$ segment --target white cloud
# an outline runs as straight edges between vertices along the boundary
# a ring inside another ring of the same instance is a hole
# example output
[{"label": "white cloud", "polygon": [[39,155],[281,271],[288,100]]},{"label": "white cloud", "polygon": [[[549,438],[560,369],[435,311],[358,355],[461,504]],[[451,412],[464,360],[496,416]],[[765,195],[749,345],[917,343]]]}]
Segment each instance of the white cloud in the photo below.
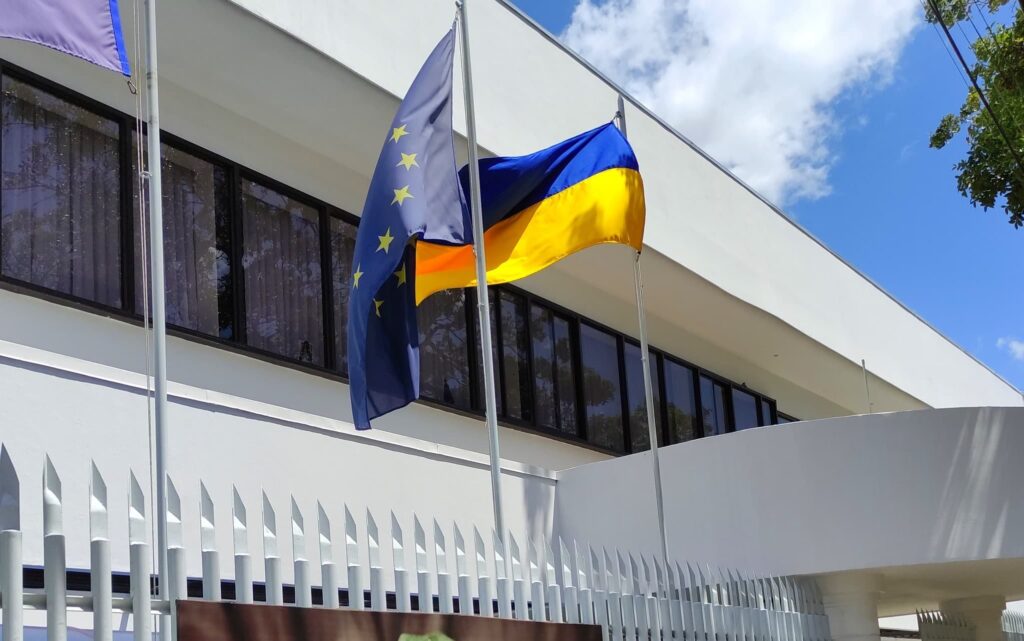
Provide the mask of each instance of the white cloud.
[{"label": "white cloud", "polygon": [[1013,338],[1006,337],[1002,338],[999,338],[996,342],[997,347],[1006,351],[1016,360],[1024,361],[1024,341],[1018,340]]},{"label": "white cloud", "polygon": [[829,194],[828,172],[835,157],[828,144],[841,125],[833,114],[833,103],[847,90],[867,90],[887,82],[902,49],[919,17],[920,4],[915,0],[580,0],[563,37],[566,43],[630,91],[662,117],[771,200],[782,204],[803,198],[816,198]]}]

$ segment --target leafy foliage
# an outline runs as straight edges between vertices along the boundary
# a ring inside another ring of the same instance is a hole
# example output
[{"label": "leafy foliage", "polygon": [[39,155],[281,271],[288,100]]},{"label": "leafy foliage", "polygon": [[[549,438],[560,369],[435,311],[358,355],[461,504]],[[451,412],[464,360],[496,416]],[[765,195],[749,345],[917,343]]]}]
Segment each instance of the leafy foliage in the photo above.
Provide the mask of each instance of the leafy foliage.
[{"label": "leafy foliage", "polygon": [[[1024,9],[1018,4],[1013,21],[1006,25],[993,25],[991,30],[977,38],[972,45],[976,60],[972,72],[985,93],[996,119],[988,112],[976,90],[970,89],[958,113],[944,116],[932,136],[929,146],[940,149],[963,130],[969,147],[967,155],[954,166],[959,191],[973,203],[986,209],[1002,207],[1013,225],[1019,229],[1024,223],[1024,170],[1019,162],[1024,155]],[[971,12],[993,12],[1012,0],[936,0],[939,12],[947,26],[971,18]],[[925,15],[930,22],[938,22],[930,8]],[[999,125],[1009,139],[1012,148],[1008,146]]]}]

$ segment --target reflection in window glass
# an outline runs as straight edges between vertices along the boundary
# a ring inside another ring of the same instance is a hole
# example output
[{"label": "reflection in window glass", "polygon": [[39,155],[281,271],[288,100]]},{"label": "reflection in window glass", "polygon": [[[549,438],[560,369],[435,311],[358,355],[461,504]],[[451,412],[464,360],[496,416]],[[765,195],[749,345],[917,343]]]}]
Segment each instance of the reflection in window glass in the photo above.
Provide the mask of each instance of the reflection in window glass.
[{"label": "reflection in window glass", "polygon": [[330,248],[332,263],[333,308],[335,335],[336,362],[338,371],[347,375],[347,328],[349,295],[352,282],[352,262],[354,254],[356,226],[337,218],[329,218]]},{"label": "reflection in window glass", "polygon": [[619,374],[619,355],[615,336],[584,324],[580,328],[583,375],[583,398],[586,415],[587,434],[590,441],[599,446],[616,451],[622,451],[624,447],[623,420],[621,401],[621,388]]},{"label": "reflection in window glass", "polygon": [[696,405],[694,397],[694,373],[690,368],[666,358],[664,362],[665,387],[667,422],[667,429],[671,443],[685,442],[699,437],[701,433],[697,418]]},{"label": "reflection in window glass", "polygon": [[502,352],[501,362],[505,401],[503,414],[513,419],[531,420],[530,400],[529,351],[525,300],[521,297],[503,289],[500,293],[500,327],[502,342]]},{"label": "reflection in window glass", "polygon": [[758,411],[758,400],[752,395],[744,391],[737,389],[732,389],[732,400],[734,416],[734,424],[737,431],[759,426]]},{"label": "reflection in window glass", "polygon": [[774,411],[771,402],[765,399],[761,399],[760,403],[761,409],[761,418],[760,425],[771,425],[775,423],[774,416]]},{"label": "reflection in window glass", "polygon": [[[648,450],[650,446],[649,429],[646,400],[646,393],[644,385],[640,347],[626,342],[625,347],[626,385],[631,451],[635,452]],[[661,405],[660,394],[660,386],[657,363],[658,355],[651,352],[649,361],[654,399],[654,407],[659,409]],[[659,445],[663,445],[662,431],[659,425],[661,419],[660,415],[655,414],[655,423],[659,433]]]},{"label": "reflection in window glass", "polygon": [[728,431],[726,408],[726,389],[722,384],[702,375],[700,379],[700,388],[703,420],[704,436],[723,434]]},{"label": "reflection in window glass", "polygon": [[471,403],[466,317],[466,295],[464,290],[447,290],[431,295],[417,307],[420,347],[420,388],[421,396],[462,409],[470,409]]},{"label": "reflection in window glass", "polygon": [[572,357],[570,325],[568,320],[535,303],[531,308],[530,331],[533,347],[534,394],[538,426],[577,435],[576,373]]},{"label": "reflection in window glass", "polygon": [[324,343],[320,257],[319,215],[316,209],[252,181],[244,180],[242,184],[243,258],[247,341],[250,345],[296,360],[320,365],[324,364]]},{"label": "reflection in window glass", "polygon": [[[501,392],[501,360],[498,353],[499,343],[498,339],[499,325],[497,319],[497,308],[496,289],[489,287],[488,292],[491,334],[492,359],[495,367],[494,377],[496,396],[495,398],[499,415],[504,417],[504,409]],[[486,406],[483,360],[481,349],[482,345],[477,308],[473,309],[473,334],[475,342],[474,349],[476,355],[477,379],[477,409],[485,412]]]},{"label": "reflection in window glass", "polygon": [[[165,296],[167,323],[223,338],[233,338],[233,313],[232,274],[230,256],[230,230],[226,173],[222,168],[162,142],[161,148],[162,160],[161,168],[164,234]],[[135,190],[135,309],[141,313],[148,284],[143,279],[141,240],[145,231],[148,244],[148,229],[144,230],[138,222],[139,193]]]},{"label": "reflection in window glass", "polygon": [[120,195],[118,124],[6,76],[0,85],[2,159],[0,229],[2,239],[0,271],[6,276],[110,306],[122,305],[119,199]]}]

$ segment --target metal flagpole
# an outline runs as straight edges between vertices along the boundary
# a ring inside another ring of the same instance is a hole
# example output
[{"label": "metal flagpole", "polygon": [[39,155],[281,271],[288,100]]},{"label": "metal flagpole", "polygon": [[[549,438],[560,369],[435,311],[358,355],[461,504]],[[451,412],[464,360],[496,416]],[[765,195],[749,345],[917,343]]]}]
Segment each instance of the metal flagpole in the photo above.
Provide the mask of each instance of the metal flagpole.
[{"label": "metal flagpole", "polygon": [[[166,331],[162,206],[161,153],[158,86],[156,0],[145,1],[148,109],[149,113],[147,132],[148,164],[148,186],[150,214],[151,276],[151,289],[153,332],[155,460],[157,492],[155,511],[157,520],[158,580],[159,598],[166,599],[169,594],[167,582],[166,446],[167,442]],[[170,638],[169,616],[161,616],[160,637],[166,640]]]},{"label": "metal flagpole", "polygon": [[466,0],[458,0],[456,4],[459,12],[461,45],[469,160],[470,196],[476,266],[478,309],[484,381],[484,390],[489,447],[491,484],[495,527],[506,566],[506,576],[511,577],[510,556],[507,552],[507,534],[504,518],[501,488],[499,442],[490,313],[483,232],[483,224],[476,128],[466,4]]},{"label": "metal flagpole", "polygon": [[[667,569],[669,562],[667,529],[665,524],[662,478],[660,468],[656,412],[650,367],[649,348],[647,336],[647,321],[644,301],[642,276],[640,264],[641,253],[637,251],[634,258],[634,273],[635,295],[638,314],[641,361],[645,391],[648,427],[651,451],[657,513],[662,558]],[[621,93],[618,97],[618,108],[617,117],[619,129],[625,138],[627,134],[624,99]],[[668,572],[669,578],[673,574]]]}]

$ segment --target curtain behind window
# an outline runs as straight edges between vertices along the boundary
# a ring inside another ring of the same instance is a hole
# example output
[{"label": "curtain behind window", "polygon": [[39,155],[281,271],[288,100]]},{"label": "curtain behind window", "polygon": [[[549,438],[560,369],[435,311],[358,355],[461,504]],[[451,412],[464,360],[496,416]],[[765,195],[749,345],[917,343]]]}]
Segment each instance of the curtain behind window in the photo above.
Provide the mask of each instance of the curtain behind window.
[{"label": "curtain behind window", "polygon": [[247,340],[250,345],[296,360],[324,365],[324,343],[319,232],[319,217],[316,209],[247,179],[242,185],[243,231],[243,259]]},{"label": "curtain behind window", "polygon": [[352,263],[354,255],[356,232],[356,226],[337,218],[331,217],[329,222],[330,244],[333,274],[332,273],[335,338],[337,369],[342,373],[347,375],[347,352],[348,348],[347,337],[348,306],[353,274]]},{"label": "curtain behind window", "polygon": [[[165,267],[166,311],[169,324],[224,338],[233,338],[230,249],[230,231],[228,223],[226,172],[220,167],[166,144],[161,143],[161,156]],[[137,217],[139,200],[136,193],[135,256],[135,310],[142,310],[143,289],[149,285],[143,282],[141,235],[149,232],[140,228]]]},{"label": "curtain behind window", "polygon": [[420,347],[420,386],[421,396],[463,409],[471,408],[471,390],[469,372],[469,356],[467,343],[466,300],[465,290],[446,290],[431,295],[417,307]]},{"label": "curtain behind window", "polygon": [[110,306],[121,306],[118,124],[5,76],[2,80],[2,184],[2,210],[0,214],[0,271],[6,276]]}]

